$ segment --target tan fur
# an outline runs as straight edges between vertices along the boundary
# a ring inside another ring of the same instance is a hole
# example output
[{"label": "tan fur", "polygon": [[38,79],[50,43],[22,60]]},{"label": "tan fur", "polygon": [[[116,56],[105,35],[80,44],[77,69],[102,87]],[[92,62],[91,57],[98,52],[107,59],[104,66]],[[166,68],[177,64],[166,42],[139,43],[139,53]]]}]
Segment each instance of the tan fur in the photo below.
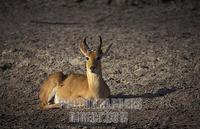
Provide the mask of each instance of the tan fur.
[{"label": "tan fur", "polygon": [[39,93],[39,97],[41,101],[40,103],[40,107],[41,109],[46,108],[44,107],[48,104],[48,100],[47,102],[50,93],[52,92],[53,88],[54,88],[58,85],[65,79],[65,75],[61,72],[56,72],[52,74],[50,75],[49,75],[48,79],[44,81],[43,85],[42,85]]},{"label": "tan fur", "polygon": [[[40,105],[41,109],[62,108],[62,102],[67,103],[72,103],[78,106],[83,105],[85,105],[86,101],[91,100],[97,100],[101,98],[106,98],[110,96],[110,90],[106,83],[104,81],[102,77],[101,66],[101,61],[96,59],[101,55],[96,52],[98,51],[89,51],[87,47],[85,42],[80,43],[80,48],[81,52],[89,59],[86,62],[86,67],[87,71],[86,74],[70,74],[66,79],[66,77],[62,72],[58,72],[51,74],[48,78],[43,84],[40,91],[39,96],[41,103]],[[49,97],[53,90],[55,90],[54,102],[48,102]],[[90,70],[93,65],[95,68],[95,72]]]}]

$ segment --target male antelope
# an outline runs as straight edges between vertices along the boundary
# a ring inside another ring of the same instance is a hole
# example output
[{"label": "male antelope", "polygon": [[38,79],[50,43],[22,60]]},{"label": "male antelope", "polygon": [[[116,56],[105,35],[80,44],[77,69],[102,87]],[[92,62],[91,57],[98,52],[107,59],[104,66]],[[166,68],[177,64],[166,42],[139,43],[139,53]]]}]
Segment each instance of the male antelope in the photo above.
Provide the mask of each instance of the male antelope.
[{"label": "male antelope", "polygon": [[[40,91],[39,96],[41,102],[40,105],[41,109],[60,108],[62,108],[63,103],[64,104],[68,104],[72,103],[78,106],[81,106],[86,104],[88,100],[98,100],[101,98],[106,98],[110,96],[110,90],[106,83],[105,82],[102,77],[101,62],[101,58],[107,53],[110,48],[112,44],[109,45],[104,54],[101,49],[102,45],[102,39],[99,35],[100,40],[100,44],[96,50],[90,50],[86,42],[86,37],[80,44],[80,50],[85,56],[87,60],[86,61],[86,67],[87,71],[86,74],[75,74],[65,75],[61,72],[57,72],[50,75],[48,78],[43,84]],[[73,103],[74,101],[75,99],[75,103]]]}]

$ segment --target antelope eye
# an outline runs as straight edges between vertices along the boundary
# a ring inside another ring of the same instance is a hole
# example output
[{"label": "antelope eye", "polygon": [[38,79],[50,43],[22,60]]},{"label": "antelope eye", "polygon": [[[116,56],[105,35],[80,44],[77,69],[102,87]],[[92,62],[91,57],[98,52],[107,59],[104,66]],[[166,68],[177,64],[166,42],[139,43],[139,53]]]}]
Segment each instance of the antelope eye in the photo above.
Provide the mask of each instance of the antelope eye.
[{"label": "antelope eye", "polygon": [[86,60],[89,60],[89,57],[86,57]]},{"label": "antelope eye", "polygon": [[100,60],[100,57],[97,57],[97,60]]}]

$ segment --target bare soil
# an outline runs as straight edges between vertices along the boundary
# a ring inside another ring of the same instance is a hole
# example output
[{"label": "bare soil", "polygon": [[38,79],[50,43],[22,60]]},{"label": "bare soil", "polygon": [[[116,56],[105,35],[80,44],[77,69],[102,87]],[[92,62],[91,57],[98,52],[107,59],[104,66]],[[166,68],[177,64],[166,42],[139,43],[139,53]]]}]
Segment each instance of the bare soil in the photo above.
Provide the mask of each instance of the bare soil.
[{"label": "bare soil", "polygon": [[[0,101],[0,129],[12,128],[23,129],[34,128],[57,128],[61,129],[72,128],[99,128],[162,129],[196,129],[200,128],[200,35],[200,10],[198,2],[190,2],[189,0],[184,2],[172,2],[152,4],[143,2],[125,3],[116,0],[109,5],[104,0],[95,2],[90,0],[81,2],[60,0],[56,1],[51,0],[47,1],[32,0],[8,1],[2,0],[0,3]],[[38,105],[39,103],[38,94],[41,84],[47,77],[51,73],[55,71],[62,71],[67,74],[71,72],[84,73],[85,69],[84,63],[85,59],[83,55],[79,52],[78,44],[85,36],[89,36],[88,43],[95,48],[99,41],[98,35],[102,35],[104,46],[114,43],[108,56],[102,60],[103,70],[103,76],[110,88],[113,96],[120,98],[137,98],[142,99],[142,107],[140,110],[134,109],[125,110],[128,112],[128,123],[69,123],[69,116],[70,109],[41,111]]]}]

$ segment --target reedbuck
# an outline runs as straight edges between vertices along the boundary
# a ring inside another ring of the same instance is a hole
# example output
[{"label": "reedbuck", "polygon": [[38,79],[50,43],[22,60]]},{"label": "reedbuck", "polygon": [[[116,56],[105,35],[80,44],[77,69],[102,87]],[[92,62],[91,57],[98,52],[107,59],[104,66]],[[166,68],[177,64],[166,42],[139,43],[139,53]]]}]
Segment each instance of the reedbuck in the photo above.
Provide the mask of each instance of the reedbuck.
[{"label": "reedbuck", "polygon": [[86,58],[86,70],[87,68],[86,74],[75,74],[65,75],[61,72],[57,72],[50,75],[46,81],[44,81],[39,94],[40,102],[41,100],[40,107],[42,109],[59,108],[63,108],[63,104],[71,104],[79,106],[84,106],[88,104],[88,100],[89,102],[93,101],[97,101],[102,98],[108,98],[110,95],[110,90],[106,83],[105,82],[102,77],[101,60],[101,59],[108,51],[112,45],[111,43],[103,54],[102,49],[102,39],[99,35],[100,41],[100,43],[96,50],[90,50],[86,42],[86,37],[80,44],[80,50]]}]

